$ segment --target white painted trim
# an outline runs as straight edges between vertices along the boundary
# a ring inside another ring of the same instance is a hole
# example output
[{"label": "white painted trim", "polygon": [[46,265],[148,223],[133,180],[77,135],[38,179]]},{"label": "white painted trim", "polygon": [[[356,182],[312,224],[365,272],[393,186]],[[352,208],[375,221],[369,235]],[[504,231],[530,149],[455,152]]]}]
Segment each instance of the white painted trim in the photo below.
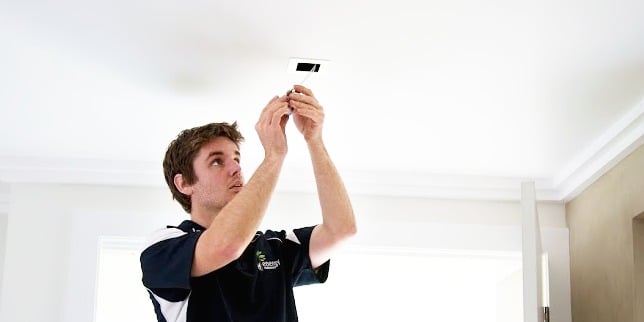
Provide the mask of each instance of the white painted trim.
[{"label": "white painted trim", "polygon": [[38,158],[3,156],[0,160],[0,181],[12,183],[46,183],[128,185],[137,186],[164,186],[162,165],[158,162],[124,161],[115,160],[44,158]]},{"label": "white painted trim", "polygon": [[[519,200],[521,195],[520,186],[524,178],[513,178],[445,175],[411,172],[377,172],[352,169],[340,169],[347,190],[352,194],[434,198],[445,199],[490,200]],[[278,190],[295,192],[299,191],[314,192],[315,184],[311,182],[312,176],[310,170],[300,169],[290,169],[287,171],[283,171]],[[538,194],[539,200],[557,201],[558,192],[552,189],[548,180],[537,180]]]},{"label": "white painted trim", "polygon": [[566,202],[574,198],[607,171],[644,143],[644,99],[628,112],[599,137],[578,156],[567,165],[554,179],[554,186],[559,194],[558,199]]},{"label": "white painted trim", "polygon": [[541,258],[542,248],[541,246],[539,218],[537,213],[535,187],[534,182],[523,182],[521,186],[522,188],[521,207],[522,227],[523,287],[523,302],[524,322],[532,322],[543,321],[541,314],[541,291],[540,287],[541,283]]},{"label": "white painted trim", "polygon": [[[441,175],[437,174],[405,172],[377,172],[354,169],[340,169],[348,191],[353,194],[476,200],[509,200],[516,201],[521,198],[521,182],[528,180],[535,181],[537,201],[567,202],[572,199],[630,153],[644,143],[644,99],[637,105],[627,113],[573,160],[554,178],[517,178]],[[0,156],[0,182],[13,183],[44,183],[91,184],[165,187],[161,162],[154,162],[83,159],[61,159]],[[315,186],[310,169],[284,168],[276,191],[289,192],[315,192]],[[0,191],[0,211],[7,207],[5,200]]]},{"label": "white painted trim", "polygon": [[[357,194],[439,198],[453,199],[519,200],[521,178],[509,178],[441,175],[404,172],[377,172],[358,170],[341,169],[345,184],[350,193]],[[43,183],[88,184],[165,187],[161,165],[153,162],[113,161],[106,160],[58,159],[14,157],[0,157],[0,181],[15,183]],[[284,192],[315,192],[316,187],[310,169],[287,168],[283,170],[277,190]],[[547,180],[537,181],[539,200],[556,201],[558,193],[551,188]]]}]

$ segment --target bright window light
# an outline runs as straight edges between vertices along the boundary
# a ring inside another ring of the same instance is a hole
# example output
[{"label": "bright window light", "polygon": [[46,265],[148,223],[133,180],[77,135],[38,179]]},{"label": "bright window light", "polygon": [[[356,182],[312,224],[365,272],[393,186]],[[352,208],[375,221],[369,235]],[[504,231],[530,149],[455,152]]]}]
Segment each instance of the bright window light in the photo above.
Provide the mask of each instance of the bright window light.
[{"label": "bright window light", "polygon": [[[333,258],[328,283],[295,288],[295,293],[300,321],[312,322],[333,321],[455,321],[501,322],[522,320],[521,253],[481,253],[400,249],[378,249],[370,247],[348,248]],[[95,322],[155,322],[156,320],[148,295],[141,283],[139,257],[144,241],[111,237],[101,239],[100,248]]]},{"label": "bright window light", "polygon": [[97,277],[95,322],[157,322],[151,300],[141,281],[142,275],[140,267],[139,255],[144,243],[143,239],[137,240],[129,238],[109,237],[102,237],[99,242],[99,257]]},{"label": "bright window light", "polygon": [[522,321],[521,253],[480,253],[426,250],[356,248],[338,255],[332,260],[329,278],[326,284],[295,288],[300,320],[309,322],[334,321],[438,321],[447,322],[466,321],[489,322]]}]

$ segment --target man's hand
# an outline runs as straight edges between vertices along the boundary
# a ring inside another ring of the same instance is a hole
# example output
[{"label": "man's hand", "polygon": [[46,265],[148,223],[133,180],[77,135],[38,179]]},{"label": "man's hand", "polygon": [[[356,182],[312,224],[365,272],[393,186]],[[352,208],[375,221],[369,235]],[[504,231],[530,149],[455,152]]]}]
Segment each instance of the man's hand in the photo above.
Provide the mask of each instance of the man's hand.
[{"label": "man's hand", "polygon": [[297,128],[303,135],[306,141],[310,143],[321,139],[322,135],[322,127],[324,119],[324,112],[322,107],[317,100],[310,89],[300,85],[294,85],[294,92],[291,92],[288,96],[288,106],[293,109],[294,121]]},{"label": "man's hand", "polygon": [[285,131],[285,127],[289,118],[289,107],[287,102],[288,98],[285,96],[280,97],[274,96],[269,102],[263,110],[258,121],[255,126],[257,132],[260,140],[264,148],[266,157],[284,157],[288,151]]}]

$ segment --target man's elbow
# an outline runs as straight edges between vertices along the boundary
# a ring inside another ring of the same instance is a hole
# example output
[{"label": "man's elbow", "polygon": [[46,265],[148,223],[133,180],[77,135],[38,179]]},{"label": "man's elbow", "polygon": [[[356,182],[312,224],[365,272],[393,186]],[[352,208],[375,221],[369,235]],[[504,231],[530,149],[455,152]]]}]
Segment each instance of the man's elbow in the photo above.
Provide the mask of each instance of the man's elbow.
[{"label": "man's elbow", "polygon": [[349,239],[355,236],[356,235],[358,230],[355,222],[351,222],[351,223],[346,224],[341,227],[337,230],[335,235],[339,237],[337,238],[343,240]]},{"label": "man's elbow", "polygon": [[229,238],[225,240],[221,240],[214,245],[218,245],[210,248],[210,254],[211,258],[220,258],[227,262],[233,261],[239,258],[244,252],[248,245],[248,241],[240,238]]},{"label": "man's elbow", "polygon": [[328,220],[324,221],[322,225],[320,225],[321,230],[327,238],[335,242],[341,242],[349,239],[353,237],[357,234],[358,230],[355,220],[351,212],[350,216],[344,218],[344,220]]},{"label": "man's elbow", "polygon": [[242,255],[245,248],[241,243],[237,244],[231,244],[221,248],[218,253],[219,254],[213,254],[213,256],[220,256],[225,259],[229,262],[233,261],[237,259]]},{"label": "man's elbow", "polygon": [[239,258],[245,249],[243,246],[233,243],[226,243],[216,244],[213,246],[198,243],[196,248],[192,271],[192,276],[201,276],[211,272],[220,268]]},{"label": "man's elbow", "polygon": [[357,225],[354,223],[348,227],[346,234],[348,238],[354,237],[357,233],[358,232]]}]

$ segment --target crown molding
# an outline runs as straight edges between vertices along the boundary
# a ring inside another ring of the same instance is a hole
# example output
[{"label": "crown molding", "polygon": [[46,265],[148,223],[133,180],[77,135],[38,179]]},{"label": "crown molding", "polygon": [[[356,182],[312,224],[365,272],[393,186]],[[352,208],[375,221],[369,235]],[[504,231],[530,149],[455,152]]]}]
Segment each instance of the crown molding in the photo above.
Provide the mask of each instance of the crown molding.
[{"label": "crown molding", "polygon": [[[519,178],[432,174],[412,172],[388,172],[353,169],[340,169],[347,190],[352,194],[475,200],[506,200],[515,201],[521,199],[521,183],[527,181],[535,181],[536,198],[541,201],[568,202],[626,156],[644,143],[644,100],[606,131],[554,178]],[[161,162],[101,160],[91,159],[71,159],[0,156],[0,182],[10,183],[47,183],[115,185],[165,187]],[[276,191],[289,192],[315,192],[315,185],[311,169],[299,169],[286,166],[283,170]],[[4,196],[0,190],[0,211],[8,207],[8,192]]]},{"label": "crown molding", "polygon": [[[347,190],[352,194],[409,197],[416,197],[446,199],[485,200],[521,200],[521,183],[525,181],[534,181],[537,187],[537,199],[544,201],[557,201],[558,192],[551,188],[548,180],[520,178],[513,178],[459,175],[448,175],[412,172],[396,172],[370,171],[354,169],[339,169]],[[282,191],[299,192],[315,192],[315,186],[311,169],[290,169],[283,172],[277,189]]]},{"label": "crown molding", "polygon": [[151,162],[111,160],[63,158],[23,157],[4,156],[0,158],[0,180],[9,183],[51,183],[74,184],[94,184],[140,186],[156,186],[165,184],[163,177],[161,165]]},{"label": "crown molding", "polygon": [[639,147],[644,144],[644,99],[609,128],[580,154],[569,163],[553,180],[554,186],[559,194],[557,199],[567,202],[571,200],[584,190],[614,166]]},{"label": "crown molding", "polygon": [[[348,191],[353,194],[454,199],[520,200],[520,185],[526,178],[511,178],[443,175],[406,172],[388,172],[347,169],[341,169],[343,179]],[[42,183],[89,184],[165,187],[161,165],[153,162],[46,158],[12,157],[0,157],[0,180],[9,183]],[[276,190],[284,192],[301,192],[314,193],[316,187],[311,169],[295,168],[284,168]],[[557,191],[550,188],[547,180],[536,180],[538,200],[557,201]]]}]

